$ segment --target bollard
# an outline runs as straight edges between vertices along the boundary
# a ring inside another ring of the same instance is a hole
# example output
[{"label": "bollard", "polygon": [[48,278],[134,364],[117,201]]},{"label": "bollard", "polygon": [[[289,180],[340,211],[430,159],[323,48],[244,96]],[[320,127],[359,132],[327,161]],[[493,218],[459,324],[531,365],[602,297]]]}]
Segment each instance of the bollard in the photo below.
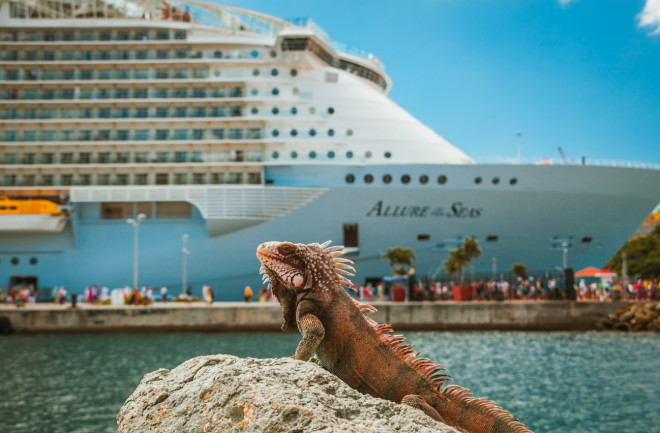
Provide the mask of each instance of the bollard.
[{"label": "bollard", "polygon": [[73,293],[71,295],[71,301],[72,305],[71,306],[72,308],[76,308],[77,298],[77,294]]},{"label": "bollard", "polygon": [[565,288],[566,299],[576,301],[576,292],[574,288],[575,281],[574,278],[574,272],[572,268],[564,268],[565,281],[564,290]]}]

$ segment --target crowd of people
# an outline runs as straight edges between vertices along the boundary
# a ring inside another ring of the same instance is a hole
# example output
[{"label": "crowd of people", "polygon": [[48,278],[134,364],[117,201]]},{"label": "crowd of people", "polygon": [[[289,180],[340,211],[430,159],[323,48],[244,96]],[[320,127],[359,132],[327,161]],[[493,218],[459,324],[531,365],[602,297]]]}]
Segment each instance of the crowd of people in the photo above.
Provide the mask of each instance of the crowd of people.
[{"label": "crowd of people", "polygon": [[[360,301],[445,301],[456,300],[455,294],[456,286],[468,287],[468,300],[483,301],[493,301],[516,300],[533,301],[569,299],[571,295],[567,291],[562,280],[554,278],[541,279],[529,278],[510,281],[503,279],[480,280],[462,284],[446,281],[442,282],[419,279],[412,274],[408,277],[392,281],[388,279],[367,283],[358,287],[353,296]],[[635,301],[658,300],[658,279],[641,279],[631,282],[603,279],[579,279],[574,286],[576,299],[582,301]],[[92,304],[111,304],[111,290],[106,286],[86,286],[80,294],[69,293],[64,286],[56,286],[52,288],[52,303],[66,305],[67,301]],[[167,285],[156,288],[144,285],[138,290],[125,285],[121,290],[121,295],[126,304],[144,305],[159,301],[164,304],[170,300]],[[19,307],[36,303],[37,291],[31,285],[17,288],[10,288],[3,300],[7,304],[14,304]],[[260,287],[257,296],[258,302],[276,302],[271,289],[267,287]],[[211,305],[215,300],[215,289],[208,285],[202,285],[202,301]],[[198,302],[201,300],[192,295],[192,287],[188,285],[187,290],[171,300],[182,302]],[[247,285],[244,289],[244,302],[252,302],[253,290]]]}]

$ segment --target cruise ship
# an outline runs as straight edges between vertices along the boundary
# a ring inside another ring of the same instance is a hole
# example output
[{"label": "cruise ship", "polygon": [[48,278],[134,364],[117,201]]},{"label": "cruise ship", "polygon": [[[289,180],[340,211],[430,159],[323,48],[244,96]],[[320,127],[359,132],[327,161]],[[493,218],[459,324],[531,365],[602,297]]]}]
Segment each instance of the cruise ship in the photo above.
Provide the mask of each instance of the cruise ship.
[{"label": "cruise ship", "polygon": [[322,242],[328,240],[345,245],[356,265],[358,283],[391,273],[382,253],[391,246],[411,247],[417,255],[417,275],[443,277],[442,263],[467,235],[477,238],[484,253],[471,269],[476,274],[507,274],[513,263],[524,263],[533,274],[552,272],[566,260],[569,267],[602,266],[635,230],[660,200],[660,171],[656,168],[559,164],[476,164],[473,159],[406,112],[387,96],[393,84],[380,60],[367,52],[335,42],[310,19],[285,20],[252,11],[200,1],[176,2],[153,0],[1,0],[0,5],[0,267],[0,286],[13,276],[32,275],[47,294],[54,285],[79,293],[87,285],[118,287],[132,284],[169,287],[172,295],[188,284],[198,293],[202,284],[212,285],[220,300],[239,300],[245,285],[260,286],[255,248],[264,241]]}]

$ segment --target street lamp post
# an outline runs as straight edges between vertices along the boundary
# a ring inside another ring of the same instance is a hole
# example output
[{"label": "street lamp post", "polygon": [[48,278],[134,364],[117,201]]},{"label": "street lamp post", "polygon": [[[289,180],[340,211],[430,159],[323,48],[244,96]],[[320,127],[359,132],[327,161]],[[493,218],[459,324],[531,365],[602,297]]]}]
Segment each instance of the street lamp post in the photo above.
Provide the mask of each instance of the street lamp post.
[{"label": "street lamp post", "polygon": [[493,257],[492,260],[492,276],[493,280],[496,280],[497,278],[497,261],[496,257]]},{"label": "street lamp post", "polygon": [[567,260],[568,248],[569,244],[567,242],[563,242],[562,244],[563,258],[563,269],[567,269]]},{"label": "street lamp post", "polygon": [[130,218],[125,221],[134,227],[134,256],[133,283],[133,287],[136,291],[138,288],[138,256],[139,234],[139,225],[147,216],[143,213],[139,213],[136,218]]},{"label": "street lamp post", "polygon": [[189,234],[184,234],[182,238],[183,243],[182,252],[182,293],[186,293],[187,265],[187,256],[191,252],[186,248],[186,244],[189,238]]}]

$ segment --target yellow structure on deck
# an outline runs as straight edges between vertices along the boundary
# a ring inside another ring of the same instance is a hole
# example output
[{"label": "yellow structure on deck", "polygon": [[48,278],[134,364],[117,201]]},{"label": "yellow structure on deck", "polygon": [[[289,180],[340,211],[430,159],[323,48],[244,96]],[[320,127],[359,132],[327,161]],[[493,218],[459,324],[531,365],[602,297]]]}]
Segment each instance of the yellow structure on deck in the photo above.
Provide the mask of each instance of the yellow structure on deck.
[{"label": "yellow structure on deck", "polygon": [[0,196],[0,215],[22,215],[39,214],[62,215],[63,213],[57,204],[51,201],[42,199],[32,200],[14,200],[4,196]]}]

